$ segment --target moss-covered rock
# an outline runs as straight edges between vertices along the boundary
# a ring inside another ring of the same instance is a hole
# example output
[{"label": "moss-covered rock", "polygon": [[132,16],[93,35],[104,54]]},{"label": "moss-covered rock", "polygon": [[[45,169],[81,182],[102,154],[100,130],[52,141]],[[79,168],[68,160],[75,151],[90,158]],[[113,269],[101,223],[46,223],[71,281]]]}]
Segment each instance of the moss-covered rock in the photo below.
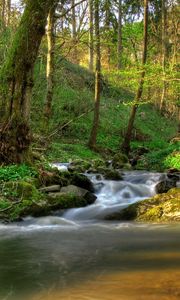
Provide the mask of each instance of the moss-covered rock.
[{"label": "moss-covered rock", "polygon": [[166,193],[157,195],[149,199],[141,201],[137,203],[133,204],[119,212],[113,214],[105,218],[108,220],[132,220],[146,222],[176,222],[180,221],[180,188],[175,188],[170,190]]},{"label": "moss-covered rock", "polygon": [[86,190],[79,187],[74,187],[80,191],[81,189],[81,194],[75,193],[75,191],[67,191],[56,193],[47,194],[43,193],[37,189],[34,185],[28,182],[22,181],[17,181],[13,182],[6,182],[0,186],[0,220],[7,220],[11,221],[20,220],[24,217],[29,215],[37,217],[42,216],[50,215],[55,210],[72,208],[83,207],[93,203],[96,199],[96,196]]},{"label": "moss-covered rock", "polygon": [[104,174],[104,178],[108,180],[123,180],[123,178],[121,174],[116,170],[112,169],[106,169],[106,172]]},{"label": "moss-covered rock", "polygon": [[113,168],[118,169],[124,168],[124,165],[128,163],[129,161],[128,162],[128,157],[125,155],[121,153],[116,153],[118,154],[115,154],[113,158],[112,163]]},{"label": "moss-covered rock", "polygon": [[69,171],[72,172],[76,172],[83,173],[88,170],[91,166],[91,163],[90,162],[85,160],[81,160],[77,159],[78,160],[74,160],[70,165],[68,168]]}]

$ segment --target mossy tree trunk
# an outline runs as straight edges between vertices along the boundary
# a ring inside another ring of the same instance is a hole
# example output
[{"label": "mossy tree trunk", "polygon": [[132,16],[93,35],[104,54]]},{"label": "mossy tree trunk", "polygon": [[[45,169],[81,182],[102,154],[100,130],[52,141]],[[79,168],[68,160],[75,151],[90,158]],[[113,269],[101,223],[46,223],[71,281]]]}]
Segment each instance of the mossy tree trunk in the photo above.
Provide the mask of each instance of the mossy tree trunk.
[{"label": "mossy tree trunk", "polygon": [[93,124],[90,136],[89,142],[88,144],[91,149],[95,148],[96,144],[97,135],[99,123],[100,100],[101,86],[101,60],[100,41],[100,37],[99,18],[99,0],[95,0],[94,2],[95,14],[95,44],[96,58],[96,62],[95,81],[95,94],[94,113],[94,117]]},{"label": "mossy tree trunk", "polygon": [[47,29],[47,41],[48,45],[47,62],[46,74],[47,82],[47,91],[45,105],[45,113],[44,111],[45,117],[45,125],[48,125],[52,112],[52,100],[53,96],[54,78],[54,61],[55,41],[55,36],[54,32],[55,18],[55,6],[51,6],[53,7],[51,8],[48,16]]},{"label": "mossy tree trunk", "polygon": [[1,84],[0,97],[0,106],[3,101],[5,96],[5,102],[6,104],[4,114],[1,118],[0,131],[0,162],[11,163],[19,163],[29,161],[30,155],[31,134],[30,133],[29,122],[31,94],[33,83],[32,77],[34,64],[37,56],[41,40],[45,32],[45,29],[48,13],[52,6],[59,2],[55,0],[28,0],[26,6],[26,7],[12,45],[6,60],[1,70],[0,77]]},{"label": "mossy tree trunk", "polygon": [[130,150],[130,145],[133,128],[136,114],[139,104],[140,101],[142,96],[144,83],[145,73],[145,69],[144,69],[147,59],[147,52],[148,32],[148,0],[144,0],[144,40],[143,45],[142,64],[143,70],[141,73],[139,84],[134,102],[133,106],[132,107],[129,119],[127,130],[125,135],[124,140],[121,146],[121,150],[128,155]]}]

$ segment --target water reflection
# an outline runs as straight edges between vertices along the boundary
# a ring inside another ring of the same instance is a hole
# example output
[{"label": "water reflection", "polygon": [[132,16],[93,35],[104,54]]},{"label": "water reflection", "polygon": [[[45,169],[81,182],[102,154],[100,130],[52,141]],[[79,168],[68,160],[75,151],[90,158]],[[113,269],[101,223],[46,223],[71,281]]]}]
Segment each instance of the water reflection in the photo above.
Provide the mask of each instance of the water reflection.
[{"label": "water reflection", "polygon": [[96,224],[83,224],[74,230],[64,226],[64,228],[56,226],[46,227],[39,227],[29,230],[28,226],[20,228],[13,233],[13,229],[1,228],[0,239],[0,300],[31,300],[38,299],[53,300],[60,299],[97,300],[166,299],[178,299],[179,295],[179,289],[178,285],[180,277],[180,251],[179,226],[146,226],[132,224],[98,223]]}]

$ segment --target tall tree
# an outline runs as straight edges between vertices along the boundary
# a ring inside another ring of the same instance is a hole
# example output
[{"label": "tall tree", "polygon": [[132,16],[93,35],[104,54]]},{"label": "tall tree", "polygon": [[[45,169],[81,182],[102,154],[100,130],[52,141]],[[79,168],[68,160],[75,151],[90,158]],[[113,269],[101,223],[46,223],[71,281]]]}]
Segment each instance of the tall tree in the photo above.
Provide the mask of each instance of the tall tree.
[{"label": "tall tree", "polygon": [[160,105],[160,110],[164,109],[163,108],[166,95],[166,83],[165,78],[166,72],[166,68],[167,50],[167,37],[166,39],[167,34],[166,30],[167,26],[167,15],[166,4],[166,0],[161,0],[162,2],[162,60],[163,78],[163,86],[161,98]]},{"label": "tall tree", "polygon": [[77,29],[76,14],[76,5],[75,0],[71,0],[72,10],[72,35],[73,51],[73,62],[76,63],[77,63],[78,59],[77,54]]},{"label": "tall tree", "polygon": [[0,161],[7,163],[20,163],[30,159],[30,152],[31,136],[28,121],[30,112],[31,92],[33,83],[32,78],[33,69],[34,65],[42,38],[45,32],[45,28],[48,14],[52,6],[56,4],[58,0],[28,0],[19,27],[17,31],[11,48],[7,58],[1,70],[0,76],[1,88],[3,87],[3,92],[1,89],[0,100],[0,105],[2,101],[2,97],[5,97],[6,101],[5,113],[1,119],[0,134]]},{"label": "tall tree", "polygon": [[94,0],[95,16],[95,45],[96,61],[95,80],[95,96],[94,111],[94,115],[93,124],[90,136],[89,142],[88,144],[91,149],[95,148],[96,144],[97,134],[99,123],[100,100],[101,78],[101,60],[100,41],[100,28],[99,19],[100,21],[99,14],[99,0]]},{"label": "tall tree", "polygon": [[6,23],[8,27],[10,24],[11,10],[11,0],[7,0],[7,20]]},{"label": "tall tree", "polygon": [[53,88],[54,84],[54,61],[55,41],[55,36],[54,32],[55,18],[55,5],[51,7],[48,17],[47,26],[47,41],[48,45],[47,60],[47,67],[46,71],[47,85],[47,90],[45,106],[45,116],[46,126],[49,122],[49,119],[51,115],[52,109]]},{"label": "tall tree", "polygon": [[6,1],[4,0],[2,0],[1,7],[1,17],[2,23],[4,26],[5,22],[5,11]]},{"label": "tall tree", "polygon": [[144,34],[143,45],[142,64],[143,70],[141,73],[139,84],[134,102],[133,106],[132,107],[130,116],[126,133],[124,139],[124,140],[121,146],[121,150],[127,154],[129,154],[130,149],[130,145],[132,133],[133,128],[136,114],[139,104],[140,101],[142,96],[144,83],[145,73],[145,69],[144,69],[147,59],[147,52],[148,32],[148,0],[144,0]]},{"label": "tall tree", "polygon": [[107,59],[108,67],[110,67],[111,52],[110,41],[109,37],[110,29],[110,11],[111,5],[110,0],[105,0],[105,28],[107,39]]},{"label": "tall tree", "polygon": [[88,0],[89,2],[89,70],[92,71],[93,71],[94,65],[94,35],[93,22],[94,24],[93,19],[93,0]]},{"label": "tall tree", "polygon": [[122,0],[119,0],[118,5],[118,44],[117,48],[118,64],[118,69],[121,69],[122,65],[122,48],[123,50],[122,45]]}]

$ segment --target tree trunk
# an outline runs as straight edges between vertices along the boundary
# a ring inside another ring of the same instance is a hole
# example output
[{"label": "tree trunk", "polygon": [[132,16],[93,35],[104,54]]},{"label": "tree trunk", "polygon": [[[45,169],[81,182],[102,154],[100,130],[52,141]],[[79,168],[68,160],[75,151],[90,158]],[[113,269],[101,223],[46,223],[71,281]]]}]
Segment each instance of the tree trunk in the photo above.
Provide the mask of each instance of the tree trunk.
[{"label": "tree trunk", "polygon": [[162,111],[164,107],[166,94],[166,83],[165,78],[166,72],[166,68],[167,50],[166,34],[167,20],[166,4],[166,0],[162,0],[162,61],[163,79],[163,86],[161,98],[160,105],[160,110]]},{"label": "tree trunk", "polygon": [[47,41],[48,45],[47,62],[46,79],[47,77],[47,90],[45,106],[45,112],[44,110],[45,118],[45,125],[48,125],[49,121],[52,111],[52,100],[53,96],[54,78],[54,65],[55,37],[54,33],[55,15],[54,17],[55,11],[55,6],[53,6],[50,11],[48,16],[47,27]]},{"label": "tree trunk", "polygon": [[118,62],[118,66],[117,66],[119,70],[121,69],[122,65],[122,49],[123,51],[122,44],[122,0],[119,0],[118,11],[118,45],[117,50]]},{"label": "tree trunk", "polygon": [[89,69],[92,73],[93,72],[94,66],[94,39],[93,32],[94,34],[93,23],[94,23],[93,20],[93,0],[89,0]]},{"label": "tree trunk", "polygon": [[75,0],[71,0],[72,8],[72,35],[73,51],[73,62],[76,63],[78,62],[77,47],[77,30],[76,26],[77,28],[76,19],[76,13]]},{"label": "tree trunk", "polygon": [[88,144],[91,149],[95,148],[96,144],[97,134],[99,123],[100,100],[101,78],[101,61],[100,42],[100,37],[99,18],[99,0],[95,0],[94,2],[95,14],[95,42],[96,62],[95,81],[95,94],[94,113],[94,117],[93,124],[90,136],[89,142]]},{"label": "tree trunk", "polygon": [[5,23],[5,0],[2,0],[1,9],[1,14],[2,24],[4,27]]},{"label": "tree trunk", "polygon": [[105,7],[106,5],[105,9],[106,11],[105,26],[106,33],[107,39],[107,58],[108,68],[110,68],[111,51],[110,42],[109,44],[110,39],[109,35],[110,29],[110,4],[111,6],[110,0],[106,0]]},{"label": "tree trunk", "polygon": [[11,11],[11,0],[7,0],[7,16],[6,25],[9,26],[10,25]]},{"label": "tree trunk", "polygon": [[[8,56],[1,70],[0,77],[1,84],[6,95],[6,106],[5,111],[0,128],[0,161],[7,163],[19,163],[29,161],[30,157],[30,151],[31,137],[28,119],[30,112],[30,102],[32,86],[33,86],[32,79],[33,68],[38,52],[41,40],[45,32],[46,20],[51,6],[56,4],[57,0],[29,0],[27,2],[25,10]],[[0,100],[2,103],[2,96]]]},{"label": "tree trunk", "polygon": [[[124,140],[121,146],[121,150],[124,152],[128,155],[130,150],[130,145],[132,133],[133,128],[136,114],[142,95],[143,91],[144,80],[145,76],[145,70],[143,70],[141,74],[141,76],[138,89],[136,95],[134,103],[135,103],[132,107],[132,108],[128,124],[127,130],[125,135]],[[143,47],[142,64],[143,68],[145,66],[147,59],[147,52],[148,32],[148,0],[144,0],[144,38]]]}]

